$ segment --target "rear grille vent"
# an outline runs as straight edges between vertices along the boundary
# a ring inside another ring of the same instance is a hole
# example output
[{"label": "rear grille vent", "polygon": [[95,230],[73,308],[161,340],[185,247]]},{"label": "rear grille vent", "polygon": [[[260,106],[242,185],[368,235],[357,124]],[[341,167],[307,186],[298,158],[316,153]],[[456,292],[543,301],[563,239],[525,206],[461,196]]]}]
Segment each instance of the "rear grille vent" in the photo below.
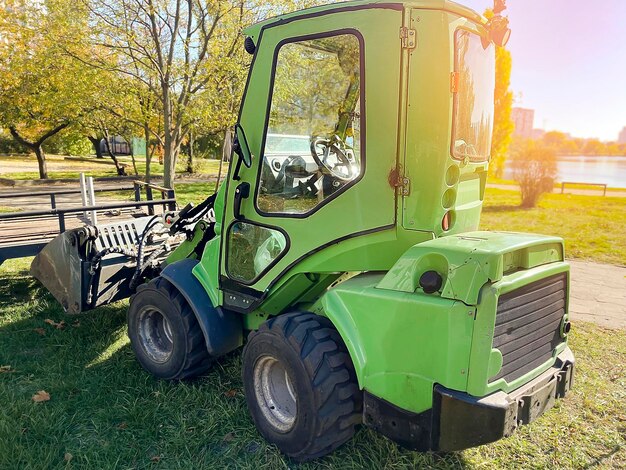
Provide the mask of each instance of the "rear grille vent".
[{"label": "rear grille vent", "polygon": [[565,313],[567,281],[566,273],[561,273],[532,283],[509,293],[500,296],[497,310],[493,346],[501,351],[503,358],[503,365],[501,371],[492,381],[502,378],[510,382],[533,370],[551,358],[554,350],[563,340],[560,334],[561,321]]}]

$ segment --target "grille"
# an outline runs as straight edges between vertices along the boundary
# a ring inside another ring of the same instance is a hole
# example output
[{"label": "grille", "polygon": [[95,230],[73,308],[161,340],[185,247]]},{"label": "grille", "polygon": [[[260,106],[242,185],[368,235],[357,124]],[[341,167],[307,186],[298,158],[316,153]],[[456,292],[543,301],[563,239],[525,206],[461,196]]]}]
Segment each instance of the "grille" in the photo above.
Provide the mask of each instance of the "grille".
[{"label": "grille", "polygon": [[508,383],[531,371],[551,358],[555,347],[563,341],[560,334],[561,321],[565,313],[567,280],[566,274],[562,273],[532,283],[506,294],[500,296],[497,310],[493,346],[501,351],[503,358],[503,365],[501,371],[493,380],[504,378]]}]

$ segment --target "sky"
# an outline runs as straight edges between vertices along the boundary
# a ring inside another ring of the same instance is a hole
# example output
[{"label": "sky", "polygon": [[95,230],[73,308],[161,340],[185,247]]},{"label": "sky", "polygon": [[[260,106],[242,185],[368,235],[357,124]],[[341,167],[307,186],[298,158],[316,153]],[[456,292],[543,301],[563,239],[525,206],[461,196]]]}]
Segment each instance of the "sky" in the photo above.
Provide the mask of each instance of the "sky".
[{"label": "sky", "polygon": [[[511,89],[514,93],[516,106],[535,109],[534,127],[571,133],[574,137],[595,138],[614,141],[626,122],[626,0],[507,0],[507,9],[503,14],[509,17],[512,34],[507,46],[512,55]],[[455,0],[481,13],[493,4],[492,0]]]}]

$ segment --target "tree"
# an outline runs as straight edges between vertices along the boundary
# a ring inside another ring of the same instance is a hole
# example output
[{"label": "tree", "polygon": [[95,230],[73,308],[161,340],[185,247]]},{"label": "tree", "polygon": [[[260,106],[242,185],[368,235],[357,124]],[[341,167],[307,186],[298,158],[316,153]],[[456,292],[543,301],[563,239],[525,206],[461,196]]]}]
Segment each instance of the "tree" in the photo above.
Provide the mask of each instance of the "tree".
[{"label": "tree", "polygon": [[[494,122],[491,149],[490,173],[499,178],[503,175],[506,159],[508,155],[514,129],[514,124],[511,117],[511,113],[513,102],[513,94],[510,88],[510,79],[512,64],[511,53],[503,47],[496,47],[496,65],[494,99]],[[487,18],[491,18],[493,14],[492,10],[488,10],[484,13]]]},{"label": "tree", "polygon": [[557,161],[555,151],[551,148],[543,146],[531,140],[526,140],[518,151],[514,152],[512,161],[513,179],[519,183],[522,195],[521,207],[528,208],[535,207],[542,194],[553,191],[554,179],[557,173]]},{"label": "tree", "polygon": [[164,151],[164,186],[172,187],[180,148],[194,122],[192,110],[197,106],[198,98],[215,78],[207,73],[213,67],[228,68],[227,63],[239,50],[241,27],[249,19],[247,3],[242,0],[211,1],[191,0],[83,0],[89,9],[93,25],[91,40],[97,55],[81,59],[103,69],[123,75],[145,86],[159,102],[159,107],[162,111],[163,125],[162,133],[153,136],[159,139]]},{"label": "tree", "polygon": [[47,178],[47,167],[43,144],[50,138],[73,124],[84,111],[82,96],[94,87],[95,74],[63,54],[60,45],[50,39],[49,33],[61,29],[66,18],[60,15],[55,1],[30,2],[23,0],[15,0],[8,3],[2,12],[0,20],[0,35],[6,39],[0,49],[0,125],[8,129],[14,140],[36,154],[41,178]]}]

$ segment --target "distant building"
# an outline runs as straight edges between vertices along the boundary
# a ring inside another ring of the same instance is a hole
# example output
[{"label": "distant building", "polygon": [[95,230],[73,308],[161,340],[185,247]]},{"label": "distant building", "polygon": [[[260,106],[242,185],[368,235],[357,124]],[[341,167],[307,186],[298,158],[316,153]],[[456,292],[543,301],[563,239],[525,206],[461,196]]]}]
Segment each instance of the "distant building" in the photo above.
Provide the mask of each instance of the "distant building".
[{"label": "distant building", "polygon": [[619,134],[618,139],[618,143],[622,144],[626,144],[626,127],[625,125]]},{"label": "distant building", "polygon": [[511,116],[514,123],[514,134],[523,138],[533,138],[534,109],[530,109],[514,107],[512,109]]},{"label": "distant building", "polygon": [[545,130],[536,128],[532,130],[532,138],[536,140],[541,139],[546,132]]}]

